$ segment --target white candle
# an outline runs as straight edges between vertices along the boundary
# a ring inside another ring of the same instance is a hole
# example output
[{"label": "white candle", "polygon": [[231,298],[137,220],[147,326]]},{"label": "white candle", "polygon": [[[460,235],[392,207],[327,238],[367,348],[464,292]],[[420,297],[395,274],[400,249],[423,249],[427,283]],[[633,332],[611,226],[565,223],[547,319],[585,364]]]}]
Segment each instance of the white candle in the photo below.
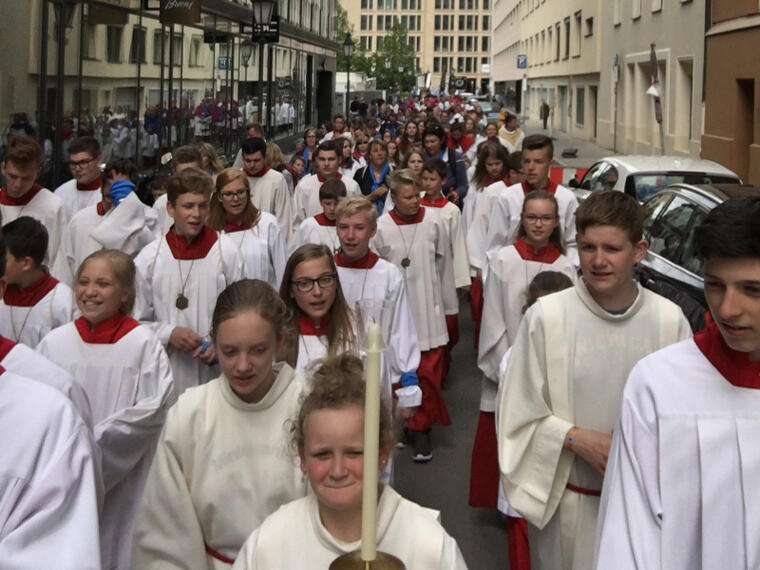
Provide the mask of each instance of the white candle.
[{"label": "white candle", "polygon": [[367,330],[368,346],[365,373],[366,377],[364,427],[363,480],[362,512],[361,555],[362,561],[374,561],[376,557],[377,538],[376,534],[377,516],[378,470],[379,448],[380,380],[380,373],[382,349],[382,338],[380,326],[372,323]]}]

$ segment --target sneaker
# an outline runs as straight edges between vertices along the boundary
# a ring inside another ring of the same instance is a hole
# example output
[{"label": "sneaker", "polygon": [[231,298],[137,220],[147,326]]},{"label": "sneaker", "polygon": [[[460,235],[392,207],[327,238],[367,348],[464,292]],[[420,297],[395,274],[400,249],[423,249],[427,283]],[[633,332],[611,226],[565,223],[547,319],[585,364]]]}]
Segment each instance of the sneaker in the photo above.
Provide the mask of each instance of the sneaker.
[{"label": "sneaker", "polygon": [[410,437],[409,430],[405,427],[400,430],[398,439],[396,443],[396,449],[405,449],[410,442]]},{"label": "sneaker", "polygon": [[430,461],[433,457],[430,439],[430,430],[426,430],[424,431],[419,431],[409,432],[409,434],[412,438],[413,454],[412,458],[414,462],[423,463]]}]

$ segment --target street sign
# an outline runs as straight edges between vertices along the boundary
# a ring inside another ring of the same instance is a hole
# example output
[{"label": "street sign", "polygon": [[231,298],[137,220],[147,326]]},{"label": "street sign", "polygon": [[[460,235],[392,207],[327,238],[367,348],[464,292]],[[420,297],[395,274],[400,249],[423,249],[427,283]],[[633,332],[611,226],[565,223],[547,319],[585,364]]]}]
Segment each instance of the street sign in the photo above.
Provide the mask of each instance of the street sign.
[{"label": "street sign", "polygon": [[528,61],[527,55],[522,54],[518,54],[520,55],[517,55],[517,68],[520,69],[527,69],[527,65]]},{"label": "street sign", "polygon": [[252,41],[264,43],[279,43],[280,25],[280,19],[279,15],[273,15],[272,20],[268,23],[262,23],[254,22],[253,26]]},{"label": "street sign", "polygon": [[228,56],[219,56],[218,58],[218,62],[217,66],[218,70],[227,70],[231,69],[231,58]]}]

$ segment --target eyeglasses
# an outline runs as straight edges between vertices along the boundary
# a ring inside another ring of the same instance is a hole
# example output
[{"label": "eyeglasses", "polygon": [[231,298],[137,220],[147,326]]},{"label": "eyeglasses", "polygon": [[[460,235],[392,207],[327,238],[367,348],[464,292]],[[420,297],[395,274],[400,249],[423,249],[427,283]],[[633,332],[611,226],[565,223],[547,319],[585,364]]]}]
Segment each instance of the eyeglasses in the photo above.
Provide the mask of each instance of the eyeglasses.
[{"label": "eyeglasses", "polygon": [[70,169],[75,170],[73,169],[84,168],[89,164],[95,160],[94,158],[90,158],[88,159],[77,161],[70,161],[69,164]]},{"label": "eyeglasses", "polygon": [[326,289],[335,286],[337,279],[337,273],[329,273],[313,279],[311,278],[304,278],[290,282],[295,285],[299,292],[305,293],[311,291],[316,283],[319,285],[320,289]]},{"label": "eyeglasses", "polygon": [[555,216],[550,215],[546,215],[540,216],[533,214],[528,214],[524,216],[525,221],[531,224],[537,224],[539,221],[545,224],[548,224],[555,220]]},{"label": "eyeglasses", "polygon": [[240,189],[235,191],[228,191],[220,192],[221,197],[225,200],[230,201],[236,198],[241,200],[245,198],[247,191],[246,189]]}]

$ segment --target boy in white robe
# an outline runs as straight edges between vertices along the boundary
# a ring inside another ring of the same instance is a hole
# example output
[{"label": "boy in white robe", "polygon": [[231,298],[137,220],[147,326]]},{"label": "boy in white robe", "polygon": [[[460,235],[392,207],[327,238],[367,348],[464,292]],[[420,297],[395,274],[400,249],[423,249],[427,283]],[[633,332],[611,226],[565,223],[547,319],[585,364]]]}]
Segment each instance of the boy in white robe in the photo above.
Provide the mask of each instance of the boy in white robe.
[{"label": "boy in white robe", "polygon": [[[174,150],[171,155],[171,162],[172,174],[178,174],[188,168],[196,168],[202,170],[203,159],[198,147],[194,145],[184,145]],[[152,207],[155,212],[157,218],[156,227],[156,233],[162,235],[169,231],[173,223],[173,219],[168,213],[167,207],[168,201],[168,197],[166,191],[156,198]]]},{"label": "boy in white robe", "polygon": [[57,187],[54,193],[63,200],[67,220],[71,220],[78,211],[95,204],[100,200],[100,189],[102,184],[100,167],[102,162],[102,155],[99,142],[93,137],[80,137],[71,142],[69,149],[69,165],[73,178]]},{"label": "boy in white robe", "polygon": [[[88,426],[65,397],[54,389],[27,377],[8,371],[0,363],[0,446],[2,457],[0,464],[0,560],[6,568],[55,568],[100,569],[100,551],[98,529],[99,499],[102,488],[100,481],[97,449]],[[5,245],[0,235],[0,293],[4,293]],[[13,349],[4,339],[0,344],[4,362]]]},{"label": "boy in white robe", "polygon": [[326,133],[320,141],[320,143],[333,140],[342,137],[346,137],[353,142],[353,136],[350,130],[346,128],[346,124],[345,117],[340,113],[333,116],[332,126],[332,130]]},{"label": "boy in white robe", "polygon": [[705,328],[692,338],[645,357],[633,368],[623,393],[622,410],[614,434],[601,501],[597,540],[596,568],[686,570],[716,568],[757,568],[760,554],[757,530],[760,519],[760,503],[755,476],[760,468],[760,447],[757,436],[760,416],[760,199],[756,197],[728,200],[711,211],[695,232],[695,252],[703,263],[704,291],[709,311]]},{"label": "boy in white robe", "polygon": [[217,297],[226,286],[242,278],[243,262],[238,246],[226,235],[220,235],[204,223],[213,186],[210,176],[197,169],[189,168],[171,178],[168,193],[168,212],[175,222],[173,229],[144,248],[135,259],[138,276],[138,298],[134,314],[152,327],[167,350],[172,366],[177,394],[181,394],[186,388],[205,382],[214,376],[215,372],[211,365],[215,359],[215,351],[204,339],[209,333],[211,316]]},{"label": "boy in white robe", "polygon": [[379,217],[377,232],[373,239],[373,248],[382,258],[398,266],[404,278],[421,350],[421,359],[417,374],[423,395],[420,408],[405,424],[411,432],[415,461],[424,462],[433,458],[430,443],[430,429],[433,424],[450,425],[450,420],[440,387],[445,373],[445,348],[449,340],[445,316],[458,307],[449,240],[445,226],[436,209],[421,207],[417,176],[410,171],[403,170],[395,172],[391,184],[391,193],[396,207]]},{"label": "boy in white robe", "polygon": [[339,201],[346,196],[345,184],[339,179],[329,179],[319,188],[319,195],[322,212],[301,222],[291,240],[289,249],[291,253],[301,246],[307,243],[323,244],[333,252],[339,251],[339,243],[336,228],[336,209]]},{"label": "boy in white robe", "polygon": [[266,149],[266,142],[260,138],[249,138],[241,146],[243,157],[243,172],[247,175],[251,193],[251,201],[257,208],[273,215],[277,218],[283,238],[288,241],[293,231],[295,220],[294,206],[292,197],[285,179],[281,173],[265,165]]},{"label": "boy in white robe", "polygon": [[517,237],[524,195],[533,190],[543,189],[554,194],[559,206],[562,235],[567,257],[577,266],[578,256],[574,215],[579,203],[571,190],[550,180],[549,176],[553,154],[553,144],[551,139],[543,135],[530,135],[523,141],[522,162],[525,179],[522,184],[510,186],[506,191],[502,190],[491,204],[491,219],[485,241],[485,252],[514,243]]},{"label": "boy in white robe", "polygon": [[73,295],[70,288],[53,277],[42,263],[48,247],[48,235],[44,226],[37,220],[27,216],[23,216],[3,226],[7,257],[5,280],[8,285],[0,303],[0,334],[16,342],[21,342],[31,347],[35,347],[45,335],[53,329],[71,321],[74,315]]},{"label": "boy in white robe", "polygon": [[104,170],[101,191],[101,202],[78,211],[69,222],[53,273],[69,285],[73,285],[73,277],[82,261],[90,254],[101,249],[117,249],[133,257],[158,236],[156,235],[158,222],[155,210],[143,204],[134,192],[137,171],[129,159],[117,158],[110,162]]},{"label": "boy in white robe", "polygon": [[333,141],[327,141],[317,146],[312,161],[316,163],[317,173],[303,176],[294,189],[295,221],[297,223],[320,213],[321,209],[319,201],[319,189],[326,180],[336,178],[344,182],[347,196],[360,195],[361,191],[355,180],[349,177],[344,177],[338,172],[339,160],[341,153],[337,143]]},{"label": "boy in white robe", "polygon": [[21,216],[29,216],[38,220],[44,225],[48,233],[48,249],[46,253],[46,262],[51,268],[55,262],[67,222],[67,217],[62,199],[47,189],[35,183],[41,171],[43,156],[43,149],[35,139],[26,135],[15,135],[7,145],[2,170],[6,185],[0,191],[0,214],[5,224]]},{"label": "boy in white robe", "polygon": [[691,335],[688,323],[677,305],[637,285],[633,280],[633,267],[644,255],[648,244],[642,239],[643,209],[632,197],[618,192],[597,193],[582,204],[576,216],[582,277],[574,288],[543,297],[527,311],[519,327],[508,364],[498,415],[498,450],[502,482],[509,504],[528,520],[532,569],[537,570],[580,570],[592,567],[594,535],[604,469],[625,381],[633,365],[644,356]]},{"label": "boy in white robe", "polygon": [[[420,363],[420,351],[416,330],[407,297],[405,283],[400,270],[393,264],[379,257],[370,250],[369,244],[377,229],[377,210],[366,198],[355,196],[341,200],[336,213],[338,237],[340,241],[340,249],[334,257],[343,294],[349,306],[353,308],[361,301],[374,301],[376,305],[388,304],[393,307],[392,329],[390,333],[389,349],[384,353],[383,363],[390,375],[390,383],[397,400],[397,414],[404,418],[410,417],[421,402],[422,394],[416,372]],[[391,386],[389,384],[387,395],[390,399]]]}]

